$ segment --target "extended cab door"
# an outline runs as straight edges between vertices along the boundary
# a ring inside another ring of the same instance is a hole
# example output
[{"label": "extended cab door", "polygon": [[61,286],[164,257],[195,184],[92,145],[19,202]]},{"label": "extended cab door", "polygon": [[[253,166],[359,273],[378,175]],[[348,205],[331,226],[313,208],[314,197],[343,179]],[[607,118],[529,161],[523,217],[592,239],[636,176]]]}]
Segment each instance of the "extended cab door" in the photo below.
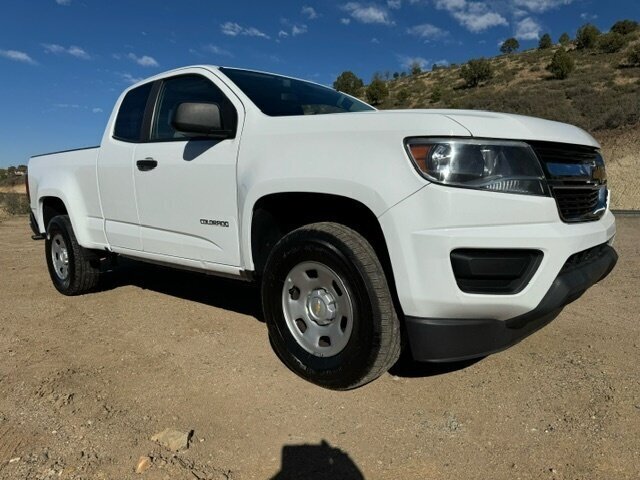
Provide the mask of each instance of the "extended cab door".
[{"label": "extended cab door", "polygon": [[[205,268],[216,268],[212,264],[240,266],[236,173],[236,162],[239,146],[239,134],[244,114],[241,104],[223,83],[209,72],[178,75],[162,80],[159,86],[148,141],[137,146],[135,152],[136,167],[134,173],[136,196],[139,212],[143,252],[170,257],[202,261]],[[219,104],[225,129],[233,129],[232,138],[221,140],[188,137],[174,129],[171,124],[176,109],[183,102],[200,102]]]},{"label": "extended cab door", "polygon": [[144,126],[146,113],[151,108],[150,101],[154,87],[154,81],[135,88],[127,92],[119,105],[118,111],[113,115],[112,121],[102,140],[98,162],[97,173],[101,204],[105,223],[105,233],[110,246],[139,251],[142,250],[138,212],[135,195],[134,180],[134,156],[137,143],[145,138]]}]

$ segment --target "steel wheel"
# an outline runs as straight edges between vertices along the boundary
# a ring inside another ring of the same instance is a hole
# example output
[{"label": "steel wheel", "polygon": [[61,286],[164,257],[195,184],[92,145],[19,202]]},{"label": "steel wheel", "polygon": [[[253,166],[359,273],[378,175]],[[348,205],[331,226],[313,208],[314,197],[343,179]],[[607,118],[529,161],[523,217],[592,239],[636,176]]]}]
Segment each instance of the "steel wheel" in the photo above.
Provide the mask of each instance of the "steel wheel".
[{"label": "steel wheel", "polygon": [[331,357],[341,352],[349,341],[353,327],[353,307],[348,288],[338,274],[324,264],[313,262],[304,262],[293,267],[286,277],[282,291],[282,306],[286,324],[297,343],[306,351],[317,357]]},{"label": "steel wheel", "polygon": [[99,278],[99,257],[96,252],[85,249],[78,244],[69,217],[65,215],[57,215],[52,218],[47,227],[47,236],[45,242],[45,251],[48,270],[54,286],[61,293],[67,295],[78,295],[91,290],[96,286]]},{"label": "steel wheel", "polygon": [[51,249],[51,257],[55,272],[60,280],[66,280],[69,275],[69,258],[68,249],[65,240],[61,234],[57,234],[52,238]]}]

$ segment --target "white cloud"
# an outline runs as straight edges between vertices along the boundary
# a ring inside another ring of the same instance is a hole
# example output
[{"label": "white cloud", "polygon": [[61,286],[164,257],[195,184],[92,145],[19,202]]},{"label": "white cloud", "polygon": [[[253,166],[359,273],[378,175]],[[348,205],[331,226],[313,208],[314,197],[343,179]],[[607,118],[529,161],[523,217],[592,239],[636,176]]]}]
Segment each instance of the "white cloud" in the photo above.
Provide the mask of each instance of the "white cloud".
[{"label": "white cloud", "polygon": [[402,4],[401,0],[387,0],[387,4],[388,8],[393,9],[400,9],[402,5]]},{"label": "white cloud", "polygon": [[320,16],[314,8],[310,6],[303,6],[301,10],[302,15],[306,16],[309,20],[317,19]]},{"label": "white cloud", "polygon": [[407,33],[414,36],[427,40],[432,40],[436,39],[441,38],[448,35],[448,32],[438,27],[431,24],[426,23],[424,24],[418,25],[411,27],[407,29]]},{"label": "white cloud", "polygon": [[34,65],[38,63],[30,57],[27,53],[15,50],[0,50],[0,56],[11,60],[29,64]]},{"label": "white cloud", "polygon": [[397,57],[400,64],[403,68],[407,69],[411,67],[417,63],[421,69],[425,69],[429,65],[430,61],[422,57],[418,56],[397,55]]},{"label": "white cloud", "polygon": [[472,32],[477,33],[496,26],[507,26],[508,24],[507,20],[500,14],[493,12],[480,13],[458,12],[453,15],[462,25]]},{"label": "white cloud", "polygon": [[54,104],[53,107],[58,108],[63,108],[78,109],[82,107],[78,104],[72,104],[60,103],[56,103],[58,104]]},{"label": "white cloud", "polygon": [[341,18],[340,21],[343,25],[349,25],[351,23],[351,19],[347,18]]},{"label": "white cloud", "polygon": [[129,53],[126,57],[135,62],[139,65],[145,67],[158,67],[159,64],[153,57],[145,55],[139,57],[133,53]]},{"label": "white cloud", "polygon": [[599,15],[586,12],[580,14],[580,18],[583,20],[594,20],[598,18],[598,16]]},{"label": "white cloud", "polygon": [[434,64],[435,65],[443,67],[446,67],[450,65],[450,63],[449,61],[445,59],[443,59],[433,62]]},{"label": "white cloud", "polygon": [[521,40],[535,40],[540,37],[541,27],[533,18],[527,17],[516,23],[515,37]]},{"label": "white cloud", "polygon": [[508,26],[506,18],[496,11],[492,10],[487,2],[473,2],[465,0],[435,0],[436,8],[447,11],[463,26],[472,32],[477,33],[498,26]]},{"label": "white cloud", "polygon": [[58,55],[63,54],[67,54],[77,58],[87,60],[91,59],[91,57],[85,50],[80,47],[76,46],[65,47],[61,45],[55,44],[43,44],[46,53],[50,53]]},{"label": "white cloud", "polygon": [[66,48],[60,45],[54,44],[43,44],[43,46],[45,50],[45,52],[50,53],[59,54],[64,53],[66,52]]},{"label": "white cloud", "polygon": [[307,32],[307,25],[293,25],[291,32],[292,36],[295,36],[303,34]]},{"label": "white cloud", "polygon": [[[452,10],[461,9],[465,8],[467,4],[467,0],[436,0],[436,7],[439,9]],[[418,2],[413,2],[416,3]]]},{"label": "white cloud", "polygon": [[71,0],[55,0],[58,5],[67,6],[69,6],[71,4]]},{"label": "white cloud", "polygon": [[371,43],[376,44],[380,44],[380,41],[376,38],[375,37],[371,39]]},{"label": "white cloud", "polygon": [[222,56],[232,57],[233,55],[231,52],[215,45],[211,44],[210,44],[203,47],[203,50],[209,53],[211,53],[215,55]]},{"label": "white cloud", "polygon": [[89,59],[91,58],[89,54],[83,49],[77,46],[70,46],[67,50],[68,54],[77,58],[84,59]]},{"label": "white cloud", "polygon": [[103,109],[98,107],[94,107],[93,109],[92,107],[92,112],[95,113],[103,113]]},{"label": "white cloud", "polygon": [[393,25],[394,23],[391,19],[387,10],[381,7],[373,5],[365,5],[358,2],[349,2],[342,7],[342,8],[350,14],[352,18],[362,23],[369,24],[376,24]]},{"label": "white cloud", "polygon": [[515,6],[525,8],[533,12],[538,13],[542,13],[548,10],[571,4],[575,0],[513,0],[513,3]]},{"label": "white cloud", "polygon": [[125,82],[130,84],[134,84],[139,82],[143,80],[143,78],[141,77],[135,77],[129,73],[122,73],[120,75]]},{"label": "white cloud", "polygon": [[234,22],[227,22],[221,25],[221,30],[223,34],[231,36],[236,36],[240,34],[244,31],[244,28],[238,24]]},{"label": "white cloud", "polygon": [[266,34],[254,27],[244,27],[237,23],[233,22],[226,22],[223,24],[221,24],[221,32],[226,35],[231,36],[236,36],[240,35],[245,36],[262,37],[260,38],[270,39],[270,37]]},{"label": "white cloud", "polygon": [[280,30],[278,33],[278,37],[280,37],[285,38],[289,36],[288,32],[284,31],[285,30]]}]

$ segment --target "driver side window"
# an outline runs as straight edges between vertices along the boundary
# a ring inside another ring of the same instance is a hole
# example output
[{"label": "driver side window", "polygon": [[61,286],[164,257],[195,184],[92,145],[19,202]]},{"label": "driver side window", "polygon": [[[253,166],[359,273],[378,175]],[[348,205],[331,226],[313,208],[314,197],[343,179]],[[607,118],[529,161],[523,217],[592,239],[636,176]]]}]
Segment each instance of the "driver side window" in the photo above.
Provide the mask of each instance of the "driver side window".
[{"label": "driver side window", "polygon": [[165,80],[162,85],[159,94],[155,113],[152,124],[150,141],[163,141],[185,139],[189,137],[177,131],[170,125],[175,112],[180,104],[185,102],[208,103],[215,103],[220,107],[224,120],[226,116],[229,124],[232,119],[228,118],[235,115],[235,109],[219,88],[206,78],[198,75],[184,75]]}]

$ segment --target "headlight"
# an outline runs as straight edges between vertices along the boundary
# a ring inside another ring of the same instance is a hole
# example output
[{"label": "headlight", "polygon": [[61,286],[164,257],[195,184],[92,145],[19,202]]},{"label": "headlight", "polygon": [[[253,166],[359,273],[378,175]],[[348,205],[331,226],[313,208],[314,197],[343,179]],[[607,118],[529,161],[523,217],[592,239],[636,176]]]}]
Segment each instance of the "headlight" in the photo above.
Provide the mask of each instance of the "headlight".
[{"label": "headlight", "polygon": [[413,138],[406,141],[407,150],[420,172],[430,181],[451,186],[489,190],[497,192],[537,195],[549,195],[549,193],[542,168],[535,154],[529,145],[523,142],[498,140],[426,138]]}]

